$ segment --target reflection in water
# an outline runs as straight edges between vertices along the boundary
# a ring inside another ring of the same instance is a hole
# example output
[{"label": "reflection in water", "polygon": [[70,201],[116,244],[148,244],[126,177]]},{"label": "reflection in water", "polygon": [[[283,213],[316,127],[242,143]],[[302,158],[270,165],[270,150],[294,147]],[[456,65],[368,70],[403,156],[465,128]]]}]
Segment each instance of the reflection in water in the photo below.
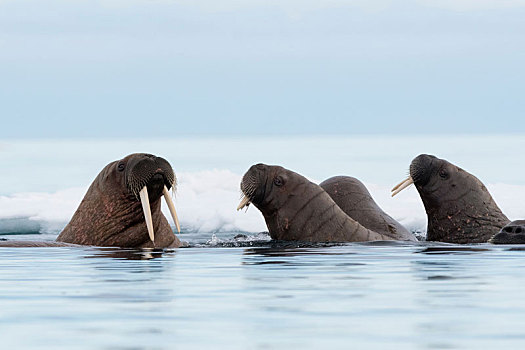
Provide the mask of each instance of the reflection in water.
[{"label": "reflection in water", "polygon": [[146,248],[142,249],[122,248],[104,248],[92,247],[92,254],[85,256],[85,258],[107,258],[129,260],[149,260],[162,257],[168,254],[174,254],[176,250],[172,249],[156,249]]},{"label": "reflection in water", "polygon": [[[421,341],[421,348],[471,348],[472,340],[480,337],[488,341],[499,339],[501,332],[506,333],[510,330],[503,328],[509,324],[506,306],[497,313],[492,312],[514,298],[514,291],[509,288],[509,281],[503,275],[507,273],[514,275],[515,269],[509,256],[500,249],[490,245],[459,246],[451,245],[436,245],[417,250],[411,263],[411,268],[414,279],[414,302],[420,316],[415,326],[416,331],[426,335]],[[506,294],[509,300],[501,300],[501,293]],[[478,346],[492,348],[480,341]]]},{"label": "reflection in water", "polygon": [[63,349],[75,348],[98,349],[130,348],[137,349],[172,349],[174,344],[182,348],[226,348],[231,349],[262,348],[347,349],[349,344],[356,348],[398,349],[471,348],[517,348],[525,338],[523,319],[522,287],[525,283],[523,252],[488,245],[458,246],[428,243],[392,244],[295,245],[281,242],[267,243],[263,246],[220,249],[205,247],[170,250],[144,250],[101,248],[5,248],[0,251],[0,325],[3,347]]},{"label": "reflection in water", "polygon": [[423,254],[466,254],[482,252],[490,251],[491,249],[487,247],[475,246],[445,246],[431,246],[417,252]]},{"label": "reflection in water", "polygon": [[525,247],[523,246],[517,246],[508,248],[505,247],[503,248],[509,251],[525,251]]},{"label": "reflection in water", "polygon": [[[310,248],[305,247],[291,248],[285,245],[283,246],[276,246],[264,248],[254,248],[244,249],[244,255],[257,255],[269,257],[274,256],[287,256],[316,255],[329,255],[348,254],[352,254],[348,252],[339,252],[335,250],[328,250],[324,249],[319,245],[314,248],[312,243]],[[330,247],[328,245],[323,247]],[[331,245],[334,247],[337,245]]]},{"label": "reflection in water", "polygon": [[[0,318],[4,346],[22,348],[79,349],[127,347],[147,349],[150,338],[164,333],[166,329],[157,316],[164,316],[176,299],[176,286],[168,282],[176,268],[175,254],[169,251],[141,250],[110,248],[75,247],[71,248],[7,248],[0,251],[3,267],[0,271],[0,307],[2,311]],[[78,338],[84,341],[78,344]]]},{"label": "reflection in water", "polygon": [[[244,257],[242,263],[244,265],[280,265],[288,267],[301,266],[322,266],[323,260],[327,260],[322,256],[334,256],[341,255],[347,258],[356,253],[347,250],[341,251],[329,248],[341,247],[341,245],[333,244],[310,244],[310,246],[318,246],[315,248],[309,248],[303,247],[294,249],[290,248],[286,245],[279,247],[276,246],[267,248],[254,248],[244,249],[243,253]],[[334,264],[337,266],[359,266],[364,264],[360,262],[353,262],[345,261]],[[302,256],[309,256],[304,260]],[[289,258],[285,260],[277,258]],[[328,260],[331,265],[332,261]]]}]

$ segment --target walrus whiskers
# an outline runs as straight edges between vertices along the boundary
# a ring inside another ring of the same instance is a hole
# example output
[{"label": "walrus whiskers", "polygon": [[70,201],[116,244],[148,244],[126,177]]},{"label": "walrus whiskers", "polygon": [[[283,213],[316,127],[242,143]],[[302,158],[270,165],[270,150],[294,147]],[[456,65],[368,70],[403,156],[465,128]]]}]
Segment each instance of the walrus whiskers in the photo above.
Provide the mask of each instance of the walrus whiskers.
[{"label": "walrus whiskers", "polygon": [[170,196],[170,192],[165,185],[163,191],[164,198],[167,204],[170,211],[170,213],[173,219],[179,234],[180,234],[180,226],[178,218],[174,204]]},{"label": "walrus whiskers", "polygon": [[145,185],[139,193],[140,197],[140,198],[144,213],[147,228],[149,236],[152,242],[154,242],[154,231],[152,218],[150,206],[149,202],[149,198],[147,188]]},{"label": "walrus whiskers", "polygon": [[392,188],[391,192],[392,192],[391,196],[393,197],[414,183],[413,179],[410,175],[409,177],[401,182],[393,188]]},{"label": "walrus whiskers", "polygon": [[257,188],[256,183],[256,179],[254,176],[250,176],[250,178],[245,180],[245,177],[241,183],[241,201],[237,208],[237,212],[238,211],[246,207],[248,207],[251,202],[251,200]]}]

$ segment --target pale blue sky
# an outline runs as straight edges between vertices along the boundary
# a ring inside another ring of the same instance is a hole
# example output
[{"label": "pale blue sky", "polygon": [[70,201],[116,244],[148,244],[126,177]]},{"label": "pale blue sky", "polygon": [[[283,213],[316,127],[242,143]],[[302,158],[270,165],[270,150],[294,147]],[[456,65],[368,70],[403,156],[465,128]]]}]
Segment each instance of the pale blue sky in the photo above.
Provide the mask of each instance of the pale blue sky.
[{"label": "pale blue sky", "polygon": [[248,134],[486,133],[525,132],[525,0],[415,0],[411,1],[273,0],[166,0],[50,1],[0,0],[0,137],[57,137],[100,136],[104,137]]}]

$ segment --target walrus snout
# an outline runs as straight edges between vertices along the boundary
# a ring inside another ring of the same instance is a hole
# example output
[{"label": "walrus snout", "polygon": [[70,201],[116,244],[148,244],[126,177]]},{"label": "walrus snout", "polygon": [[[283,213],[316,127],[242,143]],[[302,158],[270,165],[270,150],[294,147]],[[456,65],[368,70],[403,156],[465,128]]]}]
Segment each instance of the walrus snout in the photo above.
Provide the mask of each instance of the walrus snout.
[{"label": "walrus snout", "polygon": [[[127,166],[126,177],[126,181],[129,188],[132,193],[137,196],[139,191],[146,185],[153,184],[161,181],[169,189],[176,186],[176,178],[173,170],[169,162],[162,158],[149,154],[136,154],[135,156],[130,158]],[[158,199],[162,193],[162,187],[155,194]],[[153,188],[148,189],[153,190]]]},{"label": "walrus snout", "polygon": [[433,161],[437,159],[435,156],[425,154],[421,154],[412,160],[409,169],[409,176],[391,190],[392,194],[391,193],[392,197],[396,195],[414,183],[418,187],[425,186],[429,181],[431,177],[432,171],[431,164],[432,166]]},{"label": "walrus snout", "polygon": [[150,197],[157,198],[161,196],[163,191],[163,186],[168,186],[169,182],[163,173],[155,173],[146,184],[150,193]]},{"label": "walrus snout", "polygon": [[173,169],[167,160],[150,154],[135,154],[130,156],[127,167],[126,176],[126,182],[130,191],[139,199],[143,208],[146,224],[151,241],[154,241],[154,236],[153,221],[151,213],[150,203],[164,196],[173,219],[179,233],[180,233],[180,226],[175,208],[169,191],[170,187],[174,192],[176,188],[176,178]]},{"label": "walrus snout", "polygon": [[256,201],[256,197],[260,197],[257,193],[259,186],[260,181],[259,180],[265,173],[268,167],[267,165],[260,163],[258,164],[252,165],[244,175],[241,181],[240,187],[242,194],[241,201],[237,208],[237,211],[249,206],[252,202]]},{"label": "walrus snout", "polygon": [[413,181],[416,186],[425,186],[429,181],[431,177],[432,173],[432,166],[433,162],[438,159],[434,155],[422,154],[414,158],[410,166],[410,176],[412,177]]}]

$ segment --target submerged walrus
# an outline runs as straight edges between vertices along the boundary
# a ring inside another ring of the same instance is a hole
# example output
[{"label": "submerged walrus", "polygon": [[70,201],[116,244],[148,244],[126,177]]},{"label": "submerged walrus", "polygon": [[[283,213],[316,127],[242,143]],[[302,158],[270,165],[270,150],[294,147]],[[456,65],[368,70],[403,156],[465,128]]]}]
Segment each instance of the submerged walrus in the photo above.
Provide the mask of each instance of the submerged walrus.
[{"label": "submerged walrus", "polygon": [[384,240],[395,240],[391,236],[385,235],[369,230],[348,216],[319,185],[312,183],[304,177],[294,172],[279,166],[273,166],[262,164],[252,165],[243,177],[240,188],[244,196],[237,209],[239,210],[247,206],[251,203],[260,210],[264,217],[271,237],[278,240],[292,240],[316,242],[350,242]]},{"label": "submerged walrus", "polygon": [[339,207],[350,217],[365,227],[375,232],[391,237],[392,239],[410,241],[417,241],[416,237],[402,225],[382,210],[374,200],[364,184],[356,178],[347,176],[336,176],[323,181],[320,185],[330,196]]},{"label": "submerged walrus", "polygon": [[80,245],[105,246],[139,248],[154,247],[159,248],[178,247],[182,244],[174,234],[161,210],[161,197],[165,198],[177,228],[180,233],[179,223],[169,190],[176,186],[176,178],[172,168],[165,159],[150,154],[139,153],[129,155],[122,159],[109,164],[100,172],[91,185],[71,220],[60,234],[55,242],[16,242],[10,241],[0,242],[0,246],[62,246],[71,244]]},{"label": "submerged walrus", "polygon": [[511,222],[505,226],[496,234],[489,240],[490,243],[497,244],[525,244],[525,220],[516,220]]},{"label": "submerged walrus", "polygon": [[418,191],[423,202],[428,217],[427,236],[427,241],[438,241],[463,244],[468,243],[481,243],[486,242],[505,225],[509,223],[509,219],[501,211],[482,182],[471,174],[449,162],[431,155],[422,154],[416,157],[410,165],[410,174],[408,178],[392,189],[392,197],[413,183]]}]

